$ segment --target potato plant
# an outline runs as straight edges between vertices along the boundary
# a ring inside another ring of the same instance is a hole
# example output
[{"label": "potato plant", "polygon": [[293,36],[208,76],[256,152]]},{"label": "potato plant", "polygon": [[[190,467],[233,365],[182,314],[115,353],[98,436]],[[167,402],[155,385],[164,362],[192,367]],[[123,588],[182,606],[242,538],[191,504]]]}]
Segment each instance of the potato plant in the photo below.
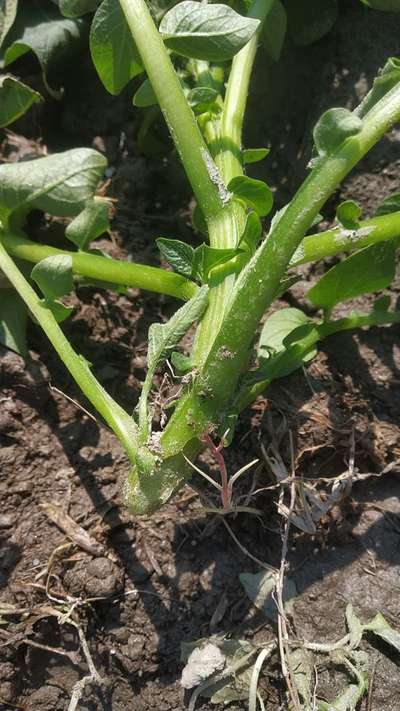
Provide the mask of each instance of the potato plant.
[{"label": "potato plant", "polygon": [[[107,163],[102,155],[91,149],[76,149],[27,162],[0,166],[0,267],[5,277],[0,308],[2,342],[25,355],[23,325],[28,311],[42,329],[88,400],[120,439],[130,464],[125,489],[126,503],[134,514],[150,514],[168,500],[191,475],[193,461],[206,445],[221,459],[223,448],[231,442],[238,416],[274,380],[288,374],[313,358],[320,341],[339,331],[400,322],[400,312],[391,310],[387,297],[377,298],[371,311],[336,319],[333,312],[338,303],[386,288],[394,277],[396,249],[400,235],[400,196],[389,196],[371,219],[361,219],[361,208],[351,200],[338,205],[335,225],[329,231],[314,233],[321,209],[350,171],[400,118],[400,61],[390,57],[365,98],[354,111],[334,107],[323,114],[314,129],[308,176],[285,208],[273,212],[273,195],[267,184],[246,175],[246,165],[266,158],[268,149],[242,147],[242,132],[249,86],[256,52],[261,41],[276,60],[288,25],[293,38],[304,44],[312,27],[329,29],[335,20],[336,2],[260,0],[221,3],[130,0],[58,0],[54,13],[77,17],[75,30],[84,22],[79,16],[95,11],[90,28],[90,51],[101,80],[110,92],[117,95],[135,76],[143,79],[132,100],[136,107],[160,107],[197,202],[193,221],[205,240],[197,249],[176,239],[158,238],[157,245],[172,271],[109,259],[91,249],[91,243],[108,228],[108,200],[95,194]],[[135,413],[125,411],[100,385],[89,364],[68,341],[59,324],[70,314],[62,299],[82,277],[110,286],[134,286],[175,297],[184,302],[166,324],[154,323],[149,330],[146,376]],[[294,308],[275,311],[259,329],[266,310],[297,280],[296,266],[341,253],[350,253],[327,272],[308,292],[308,298],[320,315],[314,319]],[[21,3],[3,3],[3,60],[6,66],[33,46],[38,37],[20,20]],[[32,209],[71,219],[64,232],[72,248],[66,251],[32,241],[26,231],[26,218]],[[169,360],[180,386],[163,428],[154,430],[152,398],[155,372]],[[232,489],[221,466],[223,480],[219,488],[225,513],[233,508]],[[179,351],[180,340],[194,324],[197,328],[189,356]],[[400,10],[397,0],[365,0],[365,4],[381,10]],[[36,43],[35,50],[47,78],[47,60]],[[29,276],[20,264],[35,264]]]}]

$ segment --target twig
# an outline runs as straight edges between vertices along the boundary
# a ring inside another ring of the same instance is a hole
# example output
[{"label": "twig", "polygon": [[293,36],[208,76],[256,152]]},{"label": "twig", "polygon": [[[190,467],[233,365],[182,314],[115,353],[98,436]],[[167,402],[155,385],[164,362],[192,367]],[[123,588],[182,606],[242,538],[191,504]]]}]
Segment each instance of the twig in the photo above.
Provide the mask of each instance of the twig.
[{"label": "twig", "polygon": [[222,453],[223,443],[223,438],[218,446],[216,446],[209,435],[205,434],[202,439],[206,443],[219,467],[221,478],[221,499],[223,508],[230,508],[231,502],[231,488],[229,487],[227,470],[225,461]]},{"label": "twig", "polygon": [[276,568],[262,561],[256,557],[251,554],[240,542],[233,532],[231,528],[227,522],[226,522],[225,518],[221,517],[221,521],[228,531],[229,534],[233,539],[236,544],[242,552],[259,565],[266,570],[267,570],[276,574],[278,572]]},{"label": "twig", "polygon": [[[278,611],[278,636],[282,673],[285,679],[295,711],[301,711],[301,705],[296,685],[293,679],[288,646],[289,637],[283,599],[283,590],[290,525],[290,521],[296,502],[296,489],[294,465],[294,458],[293,441],[291,432],[289,431],[292,471],[292,481],[290,489],[290,502],[288,514],[285,521],[282,539],[282,548],[280,568],[278,573],[275,591]],[[280,498],[280,503],[282,503],[283,495],[283,489],[282,487]]]},{"label": "twig", "polygon": [[103,685],[104,681],[97,671],[92,658],[87,642],[80,625],[69,618],[67,622],[76,628],[78,632],[81,648],[88,666],[90,673],[81,679],[74,685],[69,705],[67,711],[76,711],[78,704],[82,697],[86,686],[89,683],[93,683],[99,686]]},{"label": "twig", "polygon": [[261,650],[254,665],[251,678],[249,690],[249,704],[248,711],[257,711],[258,686],[258,682],[261,670],[265,660],[270,656],[275,648],[276,644],[277,643],[273,642],[268,646]]}]

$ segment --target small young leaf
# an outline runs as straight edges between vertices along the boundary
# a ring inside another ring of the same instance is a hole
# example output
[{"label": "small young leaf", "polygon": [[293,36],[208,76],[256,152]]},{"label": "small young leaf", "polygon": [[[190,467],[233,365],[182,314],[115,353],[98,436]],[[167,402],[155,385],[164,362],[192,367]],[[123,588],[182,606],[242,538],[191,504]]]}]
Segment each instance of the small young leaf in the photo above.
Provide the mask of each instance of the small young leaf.
[{"label": "small young leaf", "polygon": [[14,77],[9,75],[0,76],[0,127],[4,127],[12,123],[28,111],[30,107],[34,104],[42,101],[42,96],[37,92]]},{"label": "small young leaf", "polygon": [[204,283],[208,281],[211,277],[211,271],[216,267],[226,263],[236,257],[242,251],[234,248],[228,249],[220,249],[211,247],[205,244],[202,244],[194,250],[192,269],[192,278]]},{"label": "small young leaf", "polygon": [[26,330],[28,315],[28,310],[25,304],[18,294],[14,289],[6,288],[0,290],[0,344],[14,351],[26,359],[28,352],[26,340]]},{"label": "small young leaf", "polygon": [[38,285],[47,300],[53,301],[71,292],[73,288],[72,261],[72,257],[68,255],[57,255],[48,257],[36,264],[31,273],[31,276]]},{"label": "small young leaf", "polygon": [[313,43],[321,38],[331,30],[336,21],[338,14],[337,0],[300,0],[286,0],[286,8],[288,15],[288,24],[290,34],[295,44],[301,46],[305,46]]},{"label": "small young leaf", "polygon": [[155,94],[151,84],[147,77],[134,95],[133,100],[134,105],[141,108],[145,108],[157,104],[157,98]]},{"label": "small young leaf", "polygon": [[36,208],[56,216],[74,216],[85,207],[86,201],[92,198],[98,183],[107,165],[106,159],[97,151],[86,148],[75,149],[33,160],[6,164],[0,166],[0,216],[3,222],[16,210],[24,210]]},{"label": "small young leaf", "polygon": [[73,310],[73,307],[66,306],[61,302],[57,300],[50,301],[45,299],[43,301],[44,305],[52,311],[53,315],[58,323],[65,321],[71,314]]},{"label": "small young leaf", "polygon": [[251,164],[259,162],[266,158],[270,152],[270,148],[256,148],[254,149],[247,149],[243,150],[242,154],[243,164]]},{"label": "small young leaf", "polygon": [[188,278],[192,276],[194,253],[194,249],[189,245],[181,241],[165,238],[159,238],[156,241],[158,247],[163,256],[170,266],[177,272]]},{"label": "small young leaf", "polygon": [[308,293],[308,296],[314,305],[330,310],[337,304],[364,294],[381,290],[388,286],[394,278],[395,270],[395,246],[390,242],[382,242],[367,247],[351,255],[330,269]]},{"label": "small young leaf", "polygon": [[143,71],[139,54],[119,2],[119,0],[103,0],[94,17],[90,34],[90,49],[93,62],[101,80],[108,91],[114,95],[118,95],[128,83],[132,79]]},{"label": "small young leaf", "polygon": [[336,211],[336,216],[338,221],[347,229],[357,229],[359,225],[359,219],[362,213],[362,210],[358,204],[352,200],[347,200],[349,201],[345,201],[339,205]]},{"label": "small young leaf", "polygon": [[356,649],[360,644],[363,632],[363,626],[359,618],[355,613],[352,605],[348,604],[345,612],[347,625],[350,636],[349,645],[351,649]]},{"label": "small young leaf", "polygon": [[228,191],[232,192],[234,196],[242,201],[254,210],[259,215],[263,217],[269,214],[273,204],[273,197],[270,188],[262,181],[251,178],[247,176],[237,176],[231,180],[228,186]]},{"label": "small young leaf", "polygon": [[400,192],[398,193],[394,193],[386,197],[382,203],[378,207],[375,213],[376,216],[380,216],[393,213],[394,212],[400,211]]},{"label": "small young leaf", "polygon": [[243,248],[248,250],[252,254],[255,252],[262,235],[262,226],[261,221],[256,212],[252,211],[247,216],[245,228],[239,242],[239,248]]},{"label": "small young leaf", "polygon": [[100,4],[101,0],[59,0],[59,4],[60,12],[66,17],[79,17],[88,13],[95,11],[99,4]]},{"label": "small young leaf", "polygon": [[171,363],[174,369],[177,371],[178,375],[184,375],[194,369],[190,357],[184,355],[174,350],[171,355]]},{"label": "small young leaf", "polygon": [[274,0],[274,1],[264,21],[260,37],[261,43],[266,51],[275,62],[279,61],[286,34],[287,26],[287,16],[285,8],[280,0]]},{"label": "small young leaf", "polygon": [[375,79],[371,89],[361,103],[355,110],[355,113],[362,118],[367,114],[384,95],[400,82],[400,59],[396,57],[390,57]]},{"label": "small young leaf", "polygon": [[267,357],[269,353],[273,352],[278,353],[285,350],[284,341],[290,333],[294,331],[300,326],[310,323],[310,319],[305,313],[298,309],[294,308],[284,308],[273,313],[266,321],[262,329],[258,345],[258,357]]},{"label": "small young leaf", "polygon": [[319,120],[314,129],[313,134],[315,146],[320,156],[331,155],[344,141],[360,132],[362,128],[362,120],[356,115],[347,109],[343,108],[332,108],[325,112]]},{"label": "small young leaf", "polygon": [[54,68],[60,62],[77,53],[83,44],[85,35],[85,26],[82,20],[69,19],[61,16],[56,8],[39,0],[29,0],[29,2],[19,2],[16,19],[6,37],[4,55],[4,66],[7,66],[29,51],[33,51],[37,58],[42,68],[44,82],[49,92],[60,99],[60,93],[49,86],[48,75],[50,68],[54,73]]},{"label": "small young leaf", "polygon": [[89,199],[84,209],[67,227],[65,233],[66,237],[76,245],[81,250],[85,251],[90,243],[109,230],[110,226],[109,221],[109,209],[110,203],[106,200],[101,200]]},{"label": "small young leaf", "polygon": [[258,28],[260,24],[258,20],[240,15],[225,4],[205,4],[190,0],[184,0],[167,12],[160,23],[159,30],[162,35],[167,46],[177,53],[190,58],[212,61],[221,61],[231,59],[251,38]]},{"label": "small young leaf", "polygon": [[195,112],[197,114],[203,113],[210,110],[218,111],[220,109],[215,102],[218,96],[218,91],[211,87],[196,87],[188,92],[187,98],[188,102]]},{"label": "small young leaf", "polygon": [[304,711],[312,708],[312,700],[314,684],[314,671],[315,663],[313,655],[307,649],[299,648],[289,653],[289,662],[291,670],[293,674],[293,679],[299,693],[305,705]]},{"label": "small young leaf", "polygon": [[400,0],[360,0],[365,4],[373,9],[390,12],[400,12]]}]

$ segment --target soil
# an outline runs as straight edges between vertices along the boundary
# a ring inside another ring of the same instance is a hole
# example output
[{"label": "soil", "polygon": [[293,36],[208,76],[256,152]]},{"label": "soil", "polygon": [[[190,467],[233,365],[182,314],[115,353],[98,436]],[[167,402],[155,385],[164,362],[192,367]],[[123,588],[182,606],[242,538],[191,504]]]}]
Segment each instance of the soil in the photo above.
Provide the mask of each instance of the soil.
[{"label": "soil", "polygon": [[[205,514],[197,490],[204,487],[199,477],[152,518],[133,518],[124,508],[121,494],[127,466],[122,450],[109,431],[75,403],[81,397],[42,334],[32,325],[30,329],[30,358],[25,362],[12,352],[1,349],[0,473],[0,613],[10,604],[14,611],[0,627],[0,710],[67,711],[74,684],[89,673],[77,627],[83,634],[102,683],[88,685],[78,707],[83,710],[177,711],[186,709],[190,695],[181,690],[180,644],[218,633],[262,643],[273,638],[276,628],[252,606],[238,580],[239,573],[260,570],[248,553],[272,565],[280,565],[281,529],[274,491],[260,491],[250,503],[265,512],[261,518],[243,514],[227,519],[241,550],[219,518]],[[290,467],[290,433],[294,444],[297,476],[333,478],[348,469],[354,437],[355,472],[372,475],[359,482],[325,517],[313,536],[292,528],[288,556],[288,573],[299,591],[292,610],[291,629],[296,638],[320,641],[336,640],[345,633],[345,607],[350,601],[363,619],[382,612],[395,627],[400,623],[400,517],[399,326],[334,337],[326,342],[309,368],[275,384],[241,419],[234,444],[226,452],[230,472],[261,455],[261,447],[275,440],[284,462]],[[144,156],[137,148],[138,118],[131,113],[129,92],[117,99],[105,96],[87,60],[81,58],[79,86],[67,78],[63,102],[50,102],[5,134],[1,151],[8,160],[79,145],[94,145],[109,158],[109,193],[118,200],[112,238],[100,244],[113,255],[158,263],[153,238],[161,234],[192,239],[189,226],[189,194],[173,153],[166,158]],[[251,97],[248,130],[248,145],[273,144],[269,160],[252,172],[267,178],[276,191],[278,204],[284,204],[304,175],[312,124],[323,109],[335,105],[354,106],[380,65],[398,49],[398,17],[367,10],[351,0],[341,5],[341,20],[327,38],[304,50],[286,46],[282,66],[273,68],[260,56]],[[75,347],[91,361],[98,377],[127,409],[135,405],[145,366],[147,328],[152,321],[168,317],[173,305],[169,300],[131,290],[124,295],[81,286],[74,301],[74,315],[64,326]],[[327,209],[327,220],[341,198],[356,198],[369,215],[385,194],[400,190],[398,129],[394,129],[350,176]],[[359,708],[365,711],[400,711],[400,655],[371,638],[364,644],[373,659],[374,675],[370,693]],[[267,664],[261,681],[268,710],[286,709],[284,686],[277,663]],[[91,536],[86,549],[73,543],[53,521],[55,508],[81,526]],[[320,669],[320,693],[331,699],[345,681],[344,673]],[[61,239],[58,222],[33,222],[32,229],[48,242]],[[301,281],[280,304],[303,304],[305,288]],[[274,484],[269,468],[257,467],[257,490]],[[222,708],[199,698],[197,709]],[[321,266],[307,270],[311,281],[321,273]],[[233,711],[248,709],[245,701],[230,704]],[[394,303],[400,290],[397,280],[390,291]],[[250,480],[244,478],[239,488],[245,494]]]}]

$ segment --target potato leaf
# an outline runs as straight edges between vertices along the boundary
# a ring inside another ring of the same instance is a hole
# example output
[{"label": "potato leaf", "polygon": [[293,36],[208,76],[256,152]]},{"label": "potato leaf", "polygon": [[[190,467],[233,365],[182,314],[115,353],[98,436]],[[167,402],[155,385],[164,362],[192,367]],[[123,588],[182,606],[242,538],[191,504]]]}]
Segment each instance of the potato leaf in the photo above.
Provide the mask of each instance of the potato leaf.
[{"label": "potato leaf", "polygon": [[239,242],[239,248],[245,248],[252,254],[254,253],[258,245],[262,235],[262,225],[259,216],[253,211],[247,215],[245,227]]},{"label": "potato leaf", "polygon": [[359,226],[359,219],[362,213],[362,210],[358,204],[352,200],[347,200],[349,201],[345,201],[339,205],[336,211],[336,216],[338,221],[347,229],[357,229]]},{"label": "potato leaf", "polygon": [[319,120],[314,129],[313,134],[315,146],[320,156],[331,155],[344,141],[360,132],[362,128],[362,120],[358,116],[347,109],[343,108],[332,108],[325,112]]},{"label": "potato leaf", "polygon": [[192,269],[191,277],[203,283],[207,282],[211,277],[211,273],[214,268],[226,263],[236,257],[241,251],[235,248],[227,249],[220,249],[211,247],[205,244],[202,244],[194,250]]},{"label": "potato leaf", "polygon": [[42,101],[42,96],[31,88],[14,77],[9,75],[0,76],[0,127],[4,127],[12,123],[28,111],[31,106],[36,103]]},{"label": "potato leaf", "polygon": [[86,24],[81,20],[62,17],[52,4],[37,0],[29,0],[29,2],[19,2],[17,16],[3,44],[3,54],[4,66],[8,66],[24,54],[30,51],[34,52],[42,69],[44,82],[49,93],[59,98],[61,93],[53,89],[49,84],[48,76],[51,68],[52,76],[56,76],[56,69],[59,62],[64,61],[77,53],[83,44],[86,31]]},{"label": "potato leaf", "polygon": [[228,186],[228,191],[232,192],[237,199],[239,199],[254,210],[260,216],[267,216],[272,208],[273,202],[272,192],[265,182],[245,176],[237,176],[232,179]]},{"label": "potato leaf", "polygon": [[258,356],[266,358],[271,353],[278,353],[285,350],[285,346],[284,342],[288,335],[294,331],[300,326],[304,326],[312,321],[305,313],[298,309],[294,308],[284,308],[273,313],[266,321],[262,329],[258,345]]},{"label": "potato leaf", "polygon": [[159,238],[156,241],[158,247],[164,258],[173,269],[184,276],[190,278],[192,274],[192,268],[194,256],[194,249],[189,245],[181,241],[165,238]]},{"label": "potato leaf", "polygon": [[274,0],[274,1],[264,21],[260,37],[261,43],[268,54],[275,62],[279,61],[286,34],[287,26],[287,16],[285,8],[280,0]]},{"label": "potato leaf", "polygon": [[259,162],[266,158],[270,152],[270,148],[257,148],[255,149],[247,149],[243,150],[242,154],[243,164],[251,164]]},{"label": "potato leaf", "polygon": [[378,207],[375,213],[377,217],[395,212],[400,211],[400,192],[398,193],[394,193],[386,197],[382,203]]},{"label": "potato leaf", "polygon": [[31,277],[37,284],[47,300],[53,301],[71,292],[73,288],[72,261],[72,257],[68,255],[57,255],[48,257],[36,264],[31,273]]},{"label": "potato leaf", "polygon": [[214,112],[218,112],[221,108],[214,103],[218,96],[218,91],[211,87],[196,87],[188,92],[187,99],[190,105],[197,115],[198,114],[203,113],[209,110],[214,110]]},{"label": "potato leaf", "polygon": [[146,78],[134,95],[133,100],[134,105],[141,108],[145,108],[157,104],[157,98],[152,87],[151,83],[148,78]]},{"label": "potato leaf", "polygon": [[352,605],[348,604],[345,612],[347,625],[350,636],[349,645],[351,649],[356,649],[359,645],[361,641],[362,636],[364,627],[359,618],[355,613]]},{"label": "potato leaf", "polygon": [[[277,607],[272,595],[276,585],[276,575],[272,572],[263,570],[258,573],[241,573],[239,576],[240,581],[244,588],[246,594],[256,607],[262,611],[269,619],[276,620],[277,616]],[[284,579],[283,594],[283,599],[286,609],[292,599],[297,596],[297,589],[294,581],[287,577]]]},{"label": "potato leaf", "polygon": [[16,352],[23,357],[26,358],[28,354],[26,339],[26,330],[28,314],[28,309],[23,301],[14,289],[8,288],[2,288],[0,291],[0,344]]},{"label": "potato leaf", "polygon": [[16,211],[27,211],[34,208],[59,216],[73,216],[83,210],[87,200],[93,197],[94,192],[107,164],[106,160],[101,154],[94,150],[85,148],[71,150],[30,161],[0,165],[0,219],[4,222]]},{"label": "potato leaf", "polygon": [[388,286],[394,278],[395,270],[395,248],[392,242],[382,242],[367,247],[351,255],[330,269],[308,293],[308,296],[314,305],[330,310],[337,304],[367,293],[378,291]]},{"label": "potato leaf", "polygon": [[378,101],[400,82],[400,59],[396,57],[390,57],[383,68],[375,79],[371,89],[363,100],[355,110],[355,113],[362,118],[373,108]]},{"label": "potato leaf", "polygon": [[114,95],[118,95],[128,83],[132,79],[143,71],[139,54],[122,10],[118,0],[103,0],[94,17],[90,34],[90,49],[93,62],[101,80],[108,91]]},{"label": "potato leaf", "polygon": [[109,230],[110,226],[109,221],[109,213],[110,203],[106,199],[102,200],[89,199],[84,209],[67,227],[65,233],[66,237],[76,245],[81,250],[86,250],[90,243]]},{"label": "potato leaf", "polygon": [[288,25],[290,34],[295,44],[301,46],[305,46],[313,43],[320,39],[331,30],[336,21],[338,14],[337,0],[300,0],[286,0],[286,8],[288,15]]},{"label": "potato leaf", "polygon": [[371,621],[364,626],[366,630],[371,632],[385,641],[385,642],[393,647],[400,653],[400,633],[392,628],[381,613],[378,613]]},{"label": "potato leaf", "polygon": [[167,46],[177,53],[190,58],[212,61],[221,61],[231,59],[251,38],[258,28],[260,24],[258,20],[240,15],[228,6],[224,4],[205,4],[190,0],[184,0],[167,12],[160,24],[159,29]]},{"label": "potato leaf", "polygon": [[310,711],[313,705],[312,700],[314,685],[314,673],[315,661],[312,653],[302,648],[298,648],[289,653],[289,662],[293,677],[294,682],[305,706],[303,711]]},{"label": "potato leaf", "polygon": [[101,0],[59,0],[59,7],[62,14],[66,17],[78,17],[94,11],[95,11],[99,4],[100,4]]}]

